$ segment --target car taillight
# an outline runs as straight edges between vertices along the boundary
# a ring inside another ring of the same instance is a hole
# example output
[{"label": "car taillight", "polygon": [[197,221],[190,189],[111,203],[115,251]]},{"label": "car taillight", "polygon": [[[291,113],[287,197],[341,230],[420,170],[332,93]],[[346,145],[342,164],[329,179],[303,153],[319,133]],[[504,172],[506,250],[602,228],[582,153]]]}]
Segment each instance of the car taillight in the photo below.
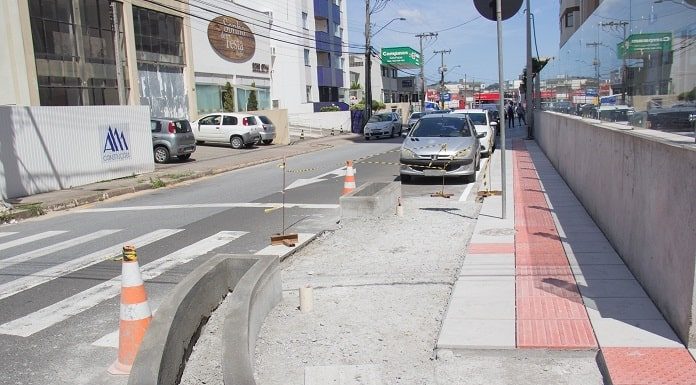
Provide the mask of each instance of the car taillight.
[{"label": "car taillight", "polygon": [[249,119],[247,118],[243,118],[242,122],[244,126],[248,126],[249,124]]},{"label": "car taillight", "polygon": [[172,134],[176,133],[176,129],[174,124],[173,122],[169,122],[168,127],[168,131],[171,135]]}]

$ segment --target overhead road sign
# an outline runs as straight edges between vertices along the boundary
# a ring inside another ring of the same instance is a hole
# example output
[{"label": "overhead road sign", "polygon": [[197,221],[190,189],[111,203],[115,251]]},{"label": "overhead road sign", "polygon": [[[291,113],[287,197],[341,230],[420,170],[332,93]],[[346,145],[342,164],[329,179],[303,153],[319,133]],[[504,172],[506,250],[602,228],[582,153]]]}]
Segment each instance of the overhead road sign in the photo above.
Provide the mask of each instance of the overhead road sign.
[{"label": "overhead road sign", "polygon": [[420,54],[415,50],[409,47],[394,47],[390,48],[385,48],[381,49],[381,53],[382,63],[386,65],[390,65],[400,69],[413,69],[420,68],[421,60]]}]

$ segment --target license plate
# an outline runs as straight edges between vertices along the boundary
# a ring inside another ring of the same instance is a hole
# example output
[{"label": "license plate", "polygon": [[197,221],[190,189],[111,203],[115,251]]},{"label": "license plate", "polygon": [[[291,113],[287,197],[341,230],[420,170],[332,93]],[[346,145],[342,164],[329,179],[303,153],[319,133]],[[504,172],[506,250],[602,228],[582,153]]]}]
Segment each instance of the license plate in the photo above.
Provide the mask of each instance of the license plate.
[{"label": "license plate", "polygon": [[433,169],[426,169],[423,172],[425,177],[426,176],[441,176],[445,175],[445,170]]}]

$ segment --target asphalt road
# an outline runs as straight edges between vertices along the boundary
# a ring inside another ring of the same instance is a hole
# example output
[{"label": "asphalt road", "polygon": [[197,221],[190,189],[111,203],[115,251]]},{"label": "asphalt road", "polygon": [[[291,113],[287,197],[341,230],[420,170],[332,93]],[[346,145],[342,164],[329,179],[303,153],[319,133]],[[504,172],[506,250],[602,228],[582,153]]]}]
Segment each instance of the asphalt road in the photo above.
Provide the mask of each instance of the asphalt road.
[{"label": "asphalt road", "polygon": [[[132,195],[124,198],[0,227],[0,358],[0,384],[64,384],[125,383],[126,379],[107,375],[106,368],[116,359],[119,307],[120,263],[113,260],[125,243],[136,243],[151,307],[155,308],[178,281],[203,261],[218,253],[262,253],[269,244],[270,236],[282,229],[282,209],[267,211],[282,201],[283,170],[277,161],[179,185]],[[339,218],[338,199],[343,186],[343,167],[347,159],[356,159],[357,185],[372,181],[398,181],[398,148],[401,138],[368,142],[358,139],[356,143],[287,159],[285,203],[294,206],[285,210],[286,231],[309,236],[335,228]],[[441,180],[423,179],[403,186],[402,195],[425,195],[442,189]],[[471,188],[460,181],[447,181],[444,189],[458,199]]]}]

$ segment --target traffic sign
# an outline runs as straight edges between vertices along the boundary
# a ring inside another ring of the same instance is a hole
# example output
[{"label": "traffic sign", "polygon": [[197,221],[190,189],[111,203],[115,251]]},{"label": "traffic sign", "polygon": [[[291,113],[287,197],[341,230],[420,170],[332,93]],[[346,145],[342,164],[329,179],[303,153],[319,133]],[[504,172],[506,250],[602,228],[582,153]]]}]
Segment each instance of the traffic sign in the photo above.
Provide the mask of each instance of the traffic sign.
[{"label": "traffic sign", "polygon": [[[497,20],[496,13],[496,0],[474,0],[475,7],[482,16],[490,20],[495,21]],[[519,10],[522,4],[522,0],[501,0],[501,20],[505,20],[515,15]]]}]

